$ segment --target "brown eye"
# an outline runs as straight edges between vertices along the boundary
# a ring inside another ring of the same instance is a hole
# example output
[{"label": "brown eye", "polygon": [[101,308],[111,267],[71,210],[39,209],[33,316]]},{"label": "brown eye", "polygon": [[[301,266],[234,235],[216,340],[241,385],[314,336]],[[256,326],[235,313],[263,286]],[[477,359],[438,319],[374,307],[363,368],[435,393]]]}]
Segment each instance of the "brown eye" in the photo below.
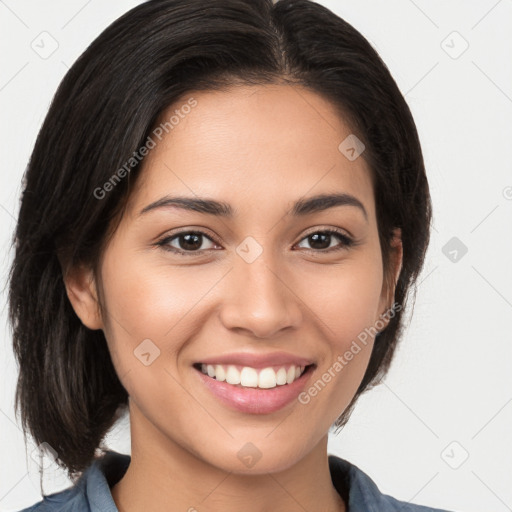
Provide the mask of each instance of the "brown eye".
[{"label": "brown eye", "polygon": [[202,247],[205,239],[209,240],[214,245],[216,244],[204,233],[200,231],[183,231],[170,236],[166,237],[158,242],[157,245],[168,251],[187,255],[196,253],[200,253],[209,249],[208,247]]},{"label": "brown eye", "polygon": [[[312,248],[306,250],[312,250],[316,252],[329,252],[350,247],[353,243],[352,239],[340,232],[335,230],[327,230],[323,231],[318,231],[310,234],[302,240],[306,240]],[[331,244],[335,238],[336,239],[341,240],[341,244],[335,244],[333,247]]]}]

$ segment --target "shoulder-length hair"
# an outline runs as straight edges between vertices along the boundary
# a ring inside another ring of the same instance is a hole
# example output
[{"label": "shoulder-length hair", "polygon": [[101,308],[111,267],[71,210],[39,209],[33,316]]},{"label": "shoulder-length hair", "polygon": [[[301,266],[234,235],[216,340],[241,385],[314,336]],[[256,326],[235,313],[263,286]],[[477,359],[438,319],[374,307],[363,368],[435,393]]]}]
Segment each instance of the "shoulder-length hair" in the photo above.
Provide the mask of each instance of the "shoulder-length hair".
[{"label": "shoulder-length hair", "polygon": [[390,275],[390,242],[394,227],[402,229],[403,265],[395,289],[395,301],[402,306],[376,338],[368,367],[354,399],[335,424],[341,429],[360,394],[381,381],[388,369],[400,335],[407,296],[423,265],[430,234],[431,203],[420,143],[413,117],[390,72],[370,43],[352,26],[326,8],[308,0],[149,0],[127,12],[102,32],[71,67],[58,88],[39,133],[26,172],[14,242],[15,252],[9,280],[9,318],[13,328],[13,346],[19,369],[15,403],[26,436],[27,429],[38,444],[46,442],[58,453],[57,463],[74,479],[96,458],[104,436],[127,407],[127,393],[116,374],[103,332],[90,330],[81,323],[67,297],[62,275],[73,265],[84,264],[96,269],[102,250],[115,229],[139,174],[140,162],[105,195],[97,191],[142,147],[166,108],[191,91],[220,90],[234,84],[271,84],[290,83],[302,85],[326,98],[366,147],[362,156],[371,168],[384,273]]}]

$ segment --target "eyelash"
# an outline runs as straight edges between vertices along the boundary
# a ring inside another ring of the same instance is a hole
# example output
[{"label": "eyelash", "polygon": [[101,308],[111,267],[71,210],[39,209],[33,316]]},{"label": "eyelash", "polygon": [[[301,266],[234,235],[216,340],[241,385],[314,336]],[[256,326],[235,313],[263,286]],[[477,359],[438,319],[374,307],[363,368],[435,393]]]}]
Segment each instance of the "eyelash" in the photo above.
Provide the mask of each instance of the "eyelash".
[{"label": "eyelash", "polygon": [[[204,232],[199,230],[191,230],[174,233],[172,236],[166,236],[154,244],[166,251],[185,256],[194,256],[208,250],[185,251],[169,246],[169,243],[181,235],[189,234],[200,235],[205,237],[218,245],[222,245],[219,242]],[[314,231],[308,234],[299,241],[299,243],[311,236],[315,234],[321,234],[334,235],[341,240],[342,244],[328,249],[305,249],[308,253],[323,254],[330,253],[349,248],[357,244],[355,241],[344,233],[342,231],[331,228],[330,229]]]}]

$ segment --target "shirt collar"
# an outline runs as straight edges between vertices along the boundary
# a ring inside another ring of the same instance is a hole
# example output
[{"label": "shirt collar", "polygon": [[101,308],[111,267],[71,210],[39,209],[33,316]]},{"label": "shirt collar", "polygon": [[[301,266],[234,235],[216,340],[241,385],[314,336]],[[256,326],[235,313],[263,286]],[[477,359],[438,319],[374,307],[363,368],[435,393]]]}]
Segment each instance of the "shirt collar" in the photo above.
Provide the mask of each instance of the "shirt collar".
[{"label": "shirt collar", "polygon": [[119,512],[113,499],[110,488],[122,478],[128,468],[131,458],[129,455],[123,454],[109,450],[100,458],[95,460],[91,466],[84,472],[83,477],[86,481],[86,494],[89,504],[91,512]]},{"label": "shirt collar", "polygon": [[[345,460],[330,454],[328,458],[331,476],[334,487],[347,503],[349,512],[384,512],[390,510],[388,497],[383,495],[371,478],[356,466]],[[81,479],[91,512],[118,512],[111,493],[111,487],[120,480],[125,473],[130,463],[131,456],[108,450],[101,458],[95,460],[83,474]]]}]

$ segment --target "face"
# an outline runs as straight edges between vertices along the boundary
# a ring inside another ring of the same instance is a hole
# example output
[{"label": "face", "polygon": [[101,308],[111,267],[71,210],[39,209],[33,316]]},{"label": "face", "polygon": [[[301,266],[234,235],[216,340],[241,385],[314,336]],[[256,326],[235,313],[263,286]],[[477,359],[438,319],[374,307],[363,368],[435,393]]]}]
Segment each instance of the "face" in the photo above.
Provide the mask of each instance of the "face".
[{"label": "face", "polygon": [[[186,452],[225,471],[259,473],[282,470],[299,461],[317,446],[353,397],[364,375],[374,341],[371,329],[392,303],[385,289],[372,183],[364,158],[349,159],[338,147],[351,132],[329,102],[309,90],[285,85],[239,87],[223,91],[191,93],[162,116],[167,121],[176,109],[181,113],[146,156],[142,173],[118,228],[101,258],[100,285],[90,287],[91,297],[101,292],[103,315],[97,314],[77,286],[73,304],[84,322],[92,328],[103,328],[117,373],[129,394],[132,420],[138,422],[137,435]],[[188,208],[174,198],[209,201]],[[338,195],[338,201],[309,201],[318,195]],[[191,97],[196,101],[193,108],[182,108]],[[258,459],[251,467],[245,455]]]}]

